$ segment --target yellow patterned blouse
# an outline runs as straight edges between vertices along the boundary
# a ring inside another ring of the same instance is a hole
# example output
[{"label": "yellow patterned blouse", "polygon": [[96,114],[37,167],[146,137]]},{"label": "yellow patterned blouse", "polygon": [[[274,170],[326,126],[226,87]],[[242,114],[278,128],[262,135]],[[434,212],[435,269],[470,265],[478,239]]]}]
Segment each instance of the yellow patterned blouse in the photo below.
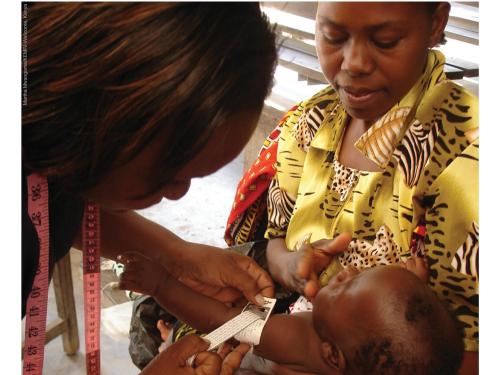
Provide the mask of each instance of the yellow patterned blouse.
[{"label": "yellow patterned blouse", "polygon": [[464,326],[466,351],[478,351],[478,287],[479,279],[478,258],[479,254],[478,195],[478,99],[459,85],[446,79],[443,71],[444,57],[440,52],[432,50],[429,54],[426,70],[406,96],[372,126],[356,143],[357,149],[383,169],[380,173],[351,169],[338,163],[339,150],[348,115],[333,88],[328,87],[300,104],[283,125],[277,153],[276,174],[269,188],[267,238],[285,237],[287,247],[292,250],[309,236],[311,241],[333,237],[344,231],[350,232],[353,238],[347,251],[340,256],[321,275],[322,283],[326,282],[341,266],[352,265],[361,268],[394,263],[409,256],[413,230],[421,223],[425,223],[426,233],[422,246],[429,260],[430,272],[430,285],[450,306]]}]

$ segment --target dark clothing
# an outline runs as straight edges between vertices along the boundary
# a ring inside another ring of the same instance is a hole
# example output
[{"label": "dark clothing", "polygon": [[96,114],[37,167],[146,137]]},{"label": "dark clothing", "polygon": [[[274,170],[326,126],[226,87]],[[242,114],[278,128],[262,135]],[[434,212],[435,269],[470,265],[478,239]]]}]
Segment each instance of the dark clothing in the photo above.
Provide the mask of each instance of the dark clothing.
[{"label": "dark clothing", "polygon": [[[82,198],[63,192],[61,188],[49,181],[49,224],[50,228],[49,237],[49,275],[51,277],[54,264],[68,253],[80,228],[83,215],[84,201]],[[28,199],[27,188],[27,176],[23,171],[22,192],[22,316],[25,317],[27,299],[31,289],[39,258],[39,243],[37,234],[28,214],[27,199]]]}]

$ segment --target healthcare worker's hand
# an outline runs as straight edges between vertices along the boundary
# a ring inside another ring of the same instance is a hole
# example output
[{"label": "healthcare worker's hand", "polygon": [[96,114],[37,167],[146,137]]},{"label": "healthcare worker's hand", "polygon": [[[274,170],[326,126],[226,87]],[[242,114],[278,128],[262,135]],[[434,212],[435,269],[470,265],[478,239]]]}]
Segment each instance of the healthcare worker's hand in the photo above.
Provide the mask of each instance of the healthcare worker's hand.
[{"label": "healthcare worker's hand", "polygon": [[[232,375],[239,367],[244,356],[251,347],[247,344],[239,344],[235,349],[226,343],[219,349],[218,353],[206,352],[209,346],[208,342],[195,335],[187,335],[176,343],[169,346],[156,357],[150,363],[139,375],[161,375],[165,374],[184,375]],[[193,367],[187,364],[187,360],[195,353],[198,353],[195,358]]]},{"label": "healthcare worker's hand", "polygon": [[273,280],[252,258],[237,253],[210,246],[193,244],[196,248],[187,255],[182,263],[177,262],[178,268],[168,270],[177,276],[181,282],[198,292],[224,302],[232,302],[238,299],[243,295],[246,299],[260,305],[264,302],[262,297],[274,297],[274,291]]},{"label": "healthcare worker's hand", "polygon": [[[139,375],[161,375],[165,374],[186,375],[219,375],[221,371],[222,359],[215,353],[204,351],[209,348],[209,343],[198,336],[194,335],[188,335],[176,343],[170,346],[153,359],[148,365]],[[187,359],[198,352],[194,364],[194,368],[187,364]]]}]

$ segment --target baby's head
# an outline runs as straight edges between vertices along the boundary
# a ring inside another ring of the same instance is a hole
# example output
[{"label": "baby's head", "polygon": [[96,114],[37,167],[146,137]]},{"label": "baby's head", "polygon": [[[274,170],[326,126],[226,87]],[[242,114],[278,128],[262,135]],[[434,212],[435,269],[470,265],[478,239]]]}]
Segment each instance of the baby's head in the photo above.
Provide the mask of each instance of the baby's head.
[{"label": "baby's head", "polygon": [[322,288],[314,300],[313,319],[315,328],[322,341],[322,355],[332,368],[346,374],[455,374],[460,366],[463,350],[461,333],[454,318],[430,288],[410,271],[397,266],[380,266],[360,272],[352,268],[347,268],[332,279],[328,285]]}]

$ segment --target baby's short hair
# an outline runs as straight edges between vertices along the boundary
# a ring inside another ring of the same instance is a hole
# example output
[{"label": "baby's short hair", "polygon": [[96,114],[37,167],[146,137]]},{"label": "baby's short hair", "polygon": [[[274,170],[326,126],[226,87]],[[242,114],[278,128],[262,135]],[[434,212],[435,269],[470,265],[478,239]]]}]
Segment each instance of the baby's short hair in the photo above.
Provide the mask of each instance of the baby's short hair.
[{"label": "baby's short hair", "polygon": [[462,330],[456,318],[430,288],[421,282],[421,288],[415,288],[409,293],[401,293],[390,302],[395,304],[390,315],[394,324],[386,324],[383,328],[369,332],[365,340],[350,354],[345,374],[395,374],[449,375],[457,373],[461,365],[464,349],[462,337]]}]

